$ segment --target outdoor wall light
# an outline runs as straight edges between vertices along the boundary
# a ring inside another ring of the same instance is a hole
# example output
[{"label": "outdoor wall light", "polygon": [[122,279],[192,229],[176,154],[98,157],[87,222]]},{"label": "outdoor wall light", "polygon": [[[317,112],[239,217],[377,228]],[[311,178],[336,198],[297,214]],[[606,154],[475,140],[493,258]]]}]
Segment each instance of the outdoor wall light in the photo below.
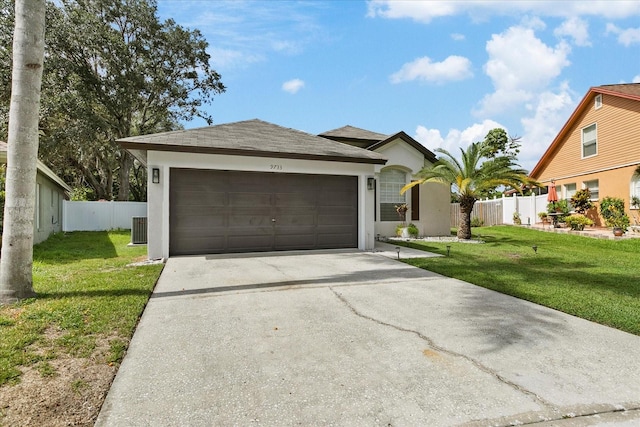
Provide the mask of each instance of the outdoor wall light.
[{"label": "outdoor wall light", "polygon": [[153,168],[152,171],[152,183],[156,184],[160,183],[160,172],[159,168]]},{"label": "outdoor wall light", "polygon": [[370,190],[374,190],[375,188],[375,178],[371,177],[368,177],[367,180],[367,189]]}]

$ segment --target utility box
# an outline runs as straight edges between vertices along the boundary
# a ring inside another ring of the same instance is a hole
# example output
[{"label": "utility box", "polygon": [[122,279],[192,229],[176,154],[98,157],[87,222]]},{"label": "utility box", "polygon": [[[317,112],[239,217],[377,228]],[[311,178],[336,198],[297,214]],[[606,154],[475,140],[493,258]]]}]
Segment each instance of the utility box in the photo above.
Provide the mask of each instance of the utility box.
[{"label": "utility box", "polygon": [[132,217],[131,240],[131,244],[147,244],[147,217]]}]

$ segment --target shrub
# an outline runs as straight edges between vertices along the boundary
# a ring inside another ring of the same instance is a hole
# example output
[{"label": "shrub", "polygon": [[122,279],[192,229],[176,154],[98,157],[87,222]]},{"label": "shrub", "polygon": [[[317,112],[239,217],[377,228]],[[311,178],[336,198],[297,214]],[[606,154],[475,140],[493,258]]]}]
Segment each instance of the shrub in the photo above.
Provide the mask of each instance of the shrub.
[{"label": "shrub", "polygon": [[604,197],[600,202],[600,212],[605,221],[605,222],[608,227],[621,228],[626,231],[630,223],[629,217],[625,214],[624,205],[624,200],[620,198],[610,197]]},{"label": "shrub", "polygon": [[571,204],[576,212],[579,214],[584,214],[590,209],[594,206],[591,200],[591,194],[590,189],[586,188],[577,191],[571,198]]},{"label": "shrub", "polygon": [[560,213],[557,218],[558,222],[565,222],[566,217],[569,215],[569,209],[568,204],[566,200],[560,200],[555,202],[551,202],[547,205],[547,209],[549,213]]},{"label": "shrub", "polygon": [[480,218],[478,217],[475,217],[471,218],[471,227],[481,227],[484,225],[484,221]]},{"label": "shrub", "polygon": [[573,230],[583,230],[585,226],[589,226],[593,225],[593,221],[581,214],[572,215],[567,217],[565,221],[569,226]]},{"label": "shrub", "polygon": [[520,225],[521,223],[521,218],[519,212],[514,212],[513,215],[513,220],[514,224]]},{"label": "shrub", "polygon": [[417,227],[412,223],[411,223],[407,226],[407,230],[410,236],[416,238],[414,237],[418,237],[419,231]]}]

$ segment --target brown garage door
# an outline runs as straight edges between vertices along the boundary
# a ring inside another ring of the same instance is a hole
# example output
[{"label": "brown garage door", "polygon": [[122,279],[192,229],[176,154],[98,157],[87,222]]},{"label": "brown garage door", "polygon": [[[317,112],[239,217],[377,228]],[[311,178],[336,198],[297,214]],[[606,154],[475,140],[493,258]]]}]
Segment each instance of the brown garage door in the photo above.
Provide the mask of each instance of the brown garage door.
[{"label": "brown garage door", "polygon": [[357,247],[358,191],[357,176],[339,176],[184,169],[171,169],[170,180],[170,255],[214,253],[243,252]]}]

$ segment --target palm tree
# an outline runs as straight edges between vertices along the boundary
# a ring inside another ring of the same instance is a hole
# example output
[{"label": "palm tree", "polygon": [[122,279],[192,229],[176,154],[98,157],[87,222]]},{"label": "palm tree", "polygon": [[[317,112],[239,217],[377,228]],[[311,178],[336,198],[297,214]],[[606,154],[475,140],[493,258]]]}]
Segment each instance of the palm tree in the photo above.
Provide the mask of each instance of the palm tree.
[{"label": "palm tree", "polygon": [[13,46],[13,61],[12,84],[9,119],[6,182],[6,196],[4,210],[4,222],[0,263],[0,304],[9,303],[35,295],[32,284],[33,236],[35,201],[40,95],[44,54],[45,12],[46,0],[16,0],[15,5],[15,28]]},{"label": "palm tree", "polygon": [[435,150],[444,156],[431,166],[423,168],[418,174],[418,180],[406,185],[400,192],[403,193],[413,186],[428,182],[436,182],[451,186],[460,204],[462,219],[457,234],[459,239],[471,239],[471,215],[475,202],[490,191],[500,186],[508,186],[518,189],[524,185],[532,182],[527,176],[527,172],[519,167],[512,156],[501,156],[490,158],[490,152],[486,145],[479,141],[470,145],[466,151],[461,148],[461,161],[456,160],[451,153],[443,149]]}]

